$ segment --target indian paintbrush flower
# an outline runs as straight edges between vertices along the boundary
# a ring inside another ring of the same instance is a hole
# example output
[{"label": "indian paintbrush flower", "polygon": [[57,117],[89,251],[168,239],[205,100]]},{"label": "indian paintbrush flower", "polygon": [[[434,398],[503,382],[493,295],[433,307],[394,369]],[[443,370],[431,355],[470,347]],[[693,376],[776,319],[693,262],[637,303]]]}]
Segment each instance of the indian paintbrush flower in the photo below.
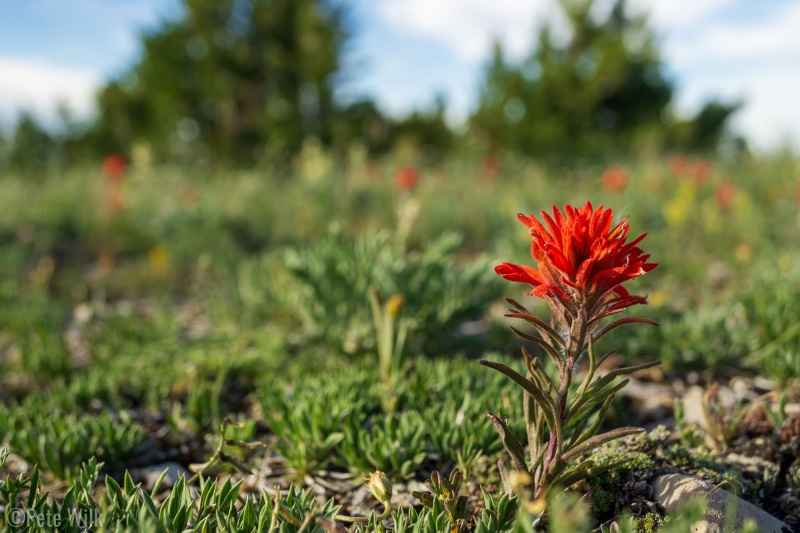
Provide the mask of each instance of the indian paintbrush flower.
[{"label": "indian paintbrush flower", "polygon": [[[533,290],[525,294],[544,298],[563,327],[578,339],[586,336],[586,327],[597,324],[601,318],[620,312],[633,305],[646,303],[646,297],[630,295],[621,284],[656,268],[656,264],[647,262],[650,256],[644,254],[637,244],[645,238],[646,233],[626,244],[629,227],[627,218],[612,227],[613,210],[600,207],[596,211],[588,201],[583,208],[576,209],[567,203],[563,213],[553,205],[553,218],[543,211],[542,216],[547,228],[532,215],[518,215],[519,220],[529,229],[532,241],[531,251],[540,268],[503,263],[495,267],[495,272],[506,280],[530,284]],[[585,347],[580,343],[572,343],[573,353],[567,355],[572,359],[570,368]]]},{"label": "indian paintbrush flower", "polygon": [[623,191],[626,187],[628,183],[628,176],[626,170],[621,167],[610,167],[604,171],[601,177],[601,182],[604,189],[610,192],[614,192],[614,193]]},{"label": "indian paintbrush flower", "polygon": [[[528,473],[532,481],[534,498],[541,498],[554,485],[568,486],[593,474],[608,470],[616,465],[593,466],[591,460],[580,461],[582,456],[603,443],[643,431],[639,428],[621,428],[595,436],[614,395],[628,382],[612,383],[616,377],[658,364],[654,362],[633,367],[621,368],[596,378],[596,370],[613,351],[597,359],[593,344],[614,328],[633,322],[657,324],[644,318],[621,318],[600,329],[601,321],[634,305],[646,303],[646,297],[631,295],[622,285],[656,268],[638,245],[645,238],[644,234],[628,242],[629,225],[627,219],[614,223],[612,210],[602,207],[595,209],[589,201],[582,208],[575,208],[567,203],[563,212],[553,205],[552,216],[542,211],[543,224],[533,215],[518,215],[519,220],[530,230],[532,255],[538,267],[504,263],[495,268],[496,273],[510,281],[528,284],[532,289],[526,295],[543,298],[553,311],[554,321],[548,323],[532,315],[525,307],[513,300],[508,300],[512,307],[508,317],[521,319],[532,325],[539,334],[534,335],[512,328],[518,335],[542,347],[558,369],[558,381],[553,380],[536,359],[523,348],[527,371],[526,377],[504,365],[487,361],[479,362],[506,375],[523,388],[530,464],[526,463],[525,452],[520,442],[510,431],[505,420],[491,413],[490,418],[500,434],[515,471]],[[583,353],[588,353],[589,371],[576,391],[570,394],[575,365]]]},{"label": "indian paintbrush flower", "polygon": [[728,211],[732,205],[736,195],[736,187],[731,181],[722,181],[716,188],[715,193],[715,197],[717,205],[721,211]]},{"label": "indian paintbrush flower", "polygon": [[123,155],[116,153],[111,153],[104,157],[102,164],[102,170],[107,180],[121,180],[127,172],[128,168],[128,162]]},{"label": "indian paintbrush flower", "polygon": [[413,191],[418,185],[420,178],[420,173],[415,167],[411,166],[400,167],[396,172],[394,180],[396,188],[401,191]]},{"label": "indian paintbrush flower", "polygon": [[106,206],[109,212],[116,213],[123,211],[125,207],[125,200],[122,188],[122,182],[128,171],[128,162],[123,156],[117,153],[113,153],[108,155],[103,159],[102,164],[106,193]]}]

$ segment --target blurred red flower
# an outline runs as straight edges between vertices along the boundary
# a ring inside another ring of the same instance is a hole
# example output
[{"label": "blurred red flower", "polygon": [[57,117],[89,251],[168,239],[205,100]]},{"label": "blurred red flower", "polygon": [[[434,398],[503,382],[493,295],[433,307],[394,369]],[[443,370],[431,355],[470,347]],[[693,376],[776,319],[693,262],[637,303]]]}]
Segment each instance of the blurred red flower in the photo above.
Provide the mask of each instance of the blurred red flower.
[{"label": "blurred red flower", "polygon": [[491,154],[483,159],[480,166],[480,173],[481,177],[489,181],[494,181],[499,177],[502,167],[500,160]]},{"label": "blurred red flower", "polygon": [[414,167],[406,166],[398,169],[395,174],[395,185],[397,189],[404,191],[412,191],[417,187],[420,177],[419,171]]},{"label": "blurred red flower", "polygon": [[715,196],[718,207],[722,210],[725,211],[729,210],[736,195],[736,188],[732,182],[728,181],[723,181],[716,187]]},{"label": "blurred red flower", "polygon": [[706,160],[699,160],[690,165],[690,173],[695,181],[699,183],[706,181],[709,177],[711,173],[712,169],[712,165]]},{"label": "blurred red flower", "polygon": [[123,156],[117,153],[111,153],[104,158],[102,164],[102,169],[107,179],[114,180],[120,179],[127,173],[128,167],[128,162]]},{"label": "blurred red flower", "polygon": [[603,172],[601,179],[602,185],[604,189],[610,192],[621,192],[626,188],[628,181],[628,176],[626,170],[621,167],[610,167]]},{"label": "blurred red flower", "polygon": [[686,172],[688,167],[688,161],[686,155],[681,153],[678,153],[671,156],[668,164],[669,168],[672,173],[677,175],[682,174]]},{"label": "blurred red flower", "polygon": [[620,284],[653,270],[658,264],[646,262],[650,258],[636,245],[645,238],[646,233],[626,244],[629,227],[626,219],[612,227],[613,211],[602,206],[595,210],[589,201],[580,209],[567,204],[563,213],[554,204],[552,217],[542,210],[542,217],[547,227],[532,215],[519,214],[518,219],[530,230],[532,255],[539,268],[503,263],[495,267],[495,272],[506,280],[530,284],[534,289],[528,294],[546,299],[562,323],[572,324],[573,320],[566,317],[575,315],[580,307],[586,309],[589,317],[599,317],[618,312],[632,305],[646,303],[646,297],[632,296]]}]

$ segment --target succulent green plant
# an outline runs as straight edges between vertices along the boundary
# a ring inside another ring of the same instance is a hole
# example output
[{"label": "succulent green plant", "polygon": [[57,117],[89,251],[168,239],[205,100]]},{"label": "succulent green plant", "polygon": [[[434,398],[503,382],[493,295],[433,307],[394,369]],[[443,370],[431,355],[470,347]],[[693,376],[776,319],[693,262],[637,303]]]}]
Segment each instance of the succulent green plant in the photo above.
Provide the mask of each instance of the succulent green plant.
[{"label": "succulent green plant", "polygon": [[426,480],[425,484],[429,491],[425,493],[415,491],[411,493],[425,508],[433,510],[435,501],[443,506],[445,512],[453,525],[450,531],[460,532],[466,530],[469,514],[467,496],[460,494],[461,488],[464,478],[458,468],[452,470],[448,478],[442,478],[438,471],[432,472],[430,480]]}]

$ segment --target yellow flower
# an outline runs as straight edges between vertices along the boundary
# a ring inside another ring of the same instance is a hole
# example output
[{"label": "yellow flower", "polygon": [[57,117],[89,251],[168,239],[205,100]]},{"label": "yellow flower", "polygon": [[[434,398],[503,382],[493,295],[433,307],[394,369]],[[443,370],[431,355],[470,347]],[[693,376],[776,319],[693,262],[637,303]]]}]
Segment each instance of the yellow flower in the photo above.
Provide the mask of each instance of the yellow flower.
[{"label": "yellow flower", "polygon": [[735,256],[737,260],[743,263],[748,263],[752,256],[752,247],[749,243],[743,242],[736,246],[735,251]]},{"label": "yellow flower", "polygon": [[167,273],[169,260],[168,253],[165,247],[158,245],[149,250],[148,255],[151,271],[158,276],[162,276]]},{"label": "yellow flower", "polygon": [[692,183],[682,183],[674,196],[665,206],[663,212],[666,222],[671,226],[678,226],[683,224],[687,219],[692,210],[696,194],[696,186]]},{"label": "yellow flower", "polygon": [[657,306],[663,305],[666,301],[666,295],[663,291],[657,290],[649,294],[648,298],[648,302],[650,305]]}]

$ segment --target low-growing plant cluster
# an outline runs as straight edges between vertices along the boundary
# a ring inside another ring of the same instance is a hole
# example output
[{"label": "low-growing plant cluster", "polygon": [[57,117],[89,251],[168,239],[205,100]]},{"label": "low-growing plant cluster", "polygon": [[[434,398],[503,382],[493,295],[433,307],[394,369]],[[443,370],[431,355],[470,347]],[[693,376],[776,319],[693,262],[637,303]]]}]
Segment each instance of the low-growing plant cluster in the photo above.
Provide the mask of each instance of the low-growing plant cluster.
[{"label": "low-growing plant cluster", "polygon": [[[348,470],[355,473],[381,470],[395,480],[409,479],[419,474],[425,464],[453,464],[470,473],[481,458],[494,458],[503,447],[483,409],[487,402],[506,394],[500,377],[486,377],[478,368],[463,361],[427,361],[420,358],[405,366],[403,379],[397,382],[393,390],[387,391],[377,376],[373,365],[362,365],[304,381],[288,390],[266,391],[258,394],[260,409],[272,433],[277,437],[276,448],[299,476],[330,468]],[[391,411],[385,411],[384,395],[392,393]],[[509,402],[510,412],[520,414],[522,404]],[[467,366],[457,372],[452,372],[452,364]]]},{"label": "low-growing plant cluster", "polygon": [[437,238],[421,251],[409,251],[399,235],[394,237],[387,232],[365,235],[350,241],[339,232],[332,231],[311,248],[286,250],[284,260],[295,281],[295,286],[290,285],[281,293],[292,312],[301,320],[311,337],[320,339],[319,345],[351,354],[375,350],[374,313],[370,294],[375,293],[380,300],[399,299],[397,312],[410,350],[422,349],[429,353],[443,353],[451,349],[462,325],[480,319],[488,307],[501,293],[499,284],[492,277],[486,259],[460,264],[454,257],[462,239],[453,233]]},{"label": "low-growing plant cluster", "polygon": [[774,257],[755,259],[751,275],[745,280],[718,289],[718,295],[705,290],[693,306],[685,309],[667,306],[646,310],[643,315],[662,323],[661,328],[634,335],[622,334],[617,336],[628,350],[638,353],[653,353],[669,367],[731,372],[756,369],[783,385],[789,384],[800,372],[800,328],[796,319],[800,314],[800,259],[793,250],[783,250],[776,261]]},{"label": "low-growing plant cluster", "polygon": [[[703,510],[692,507],[671,517],[639,488],[659,472],[680,470],[737,488],[742,496],[782,517],[792,514],[769,504],[767,495],[800,499],[791,434],[797,423],[785,409],[800,362],[797,255],[790,249],[797,229],[778,223],[796,217],[792,163],[778,158],[741,167],[719,161],[699,177],[674,170],[671,162],[644,160],[630,163],[628,184],[605,189],[602,168],[584,167],[562,172],[510,159],[501,177],[464,186],[470,160],[414,171],[414,186],[394,190],[389,171],[360,175],[329,173],[317,180],[282,180],[252,172],[191,180],[179,170],[132,172],[118,191],[125,201],[110,210],[90,173],[29,182],[13,175],[1,184],[8,208],[0,213],[0,446],[5,449],[0,466],[0,527],[20,531],[313,531],[685,531]],[[699,371],[694,382],[705,388],[701,428],[684,422],[682,406],[675,409],[676,429],[668,439],[639,433],[637,414],[621,399],[628,379],[638,369],[648,379],[679,379],[688,370]],[[747,402],[729,403],[711,377],[765,375],[786,394],[765,399],[761,418]],[[590,205],[523,217],[536,266],[528,266],[518,230],[509,223],[514,213],[549,199],[567,204],[578,194],[618,205],[614,212]],[[756,434],[767,442],[776,470],[725,473],[725,455],[747,451],[747,439]],[[622,287],[653,268],[638,239],[627,239],[628,224],[649,232],[645,244],[661,265],[656,274],[636,279],[636,297]],[[531,285],[531,299],[510,292],[491,270],[489,257],[510,259],[496,270],[503,278]],[[504,331],[501,315],[503,291],[508,296],[518,341]],[[52,527],[46,516],[76,517],[75,523]],[[142,473],[150,467],[170,471],[157,480]],[[662,378],[651,366],[660,361],[668,368]],[[638,318],[615,315],[633,306]],[[716,188],[728,184],[721,204]]]}]

